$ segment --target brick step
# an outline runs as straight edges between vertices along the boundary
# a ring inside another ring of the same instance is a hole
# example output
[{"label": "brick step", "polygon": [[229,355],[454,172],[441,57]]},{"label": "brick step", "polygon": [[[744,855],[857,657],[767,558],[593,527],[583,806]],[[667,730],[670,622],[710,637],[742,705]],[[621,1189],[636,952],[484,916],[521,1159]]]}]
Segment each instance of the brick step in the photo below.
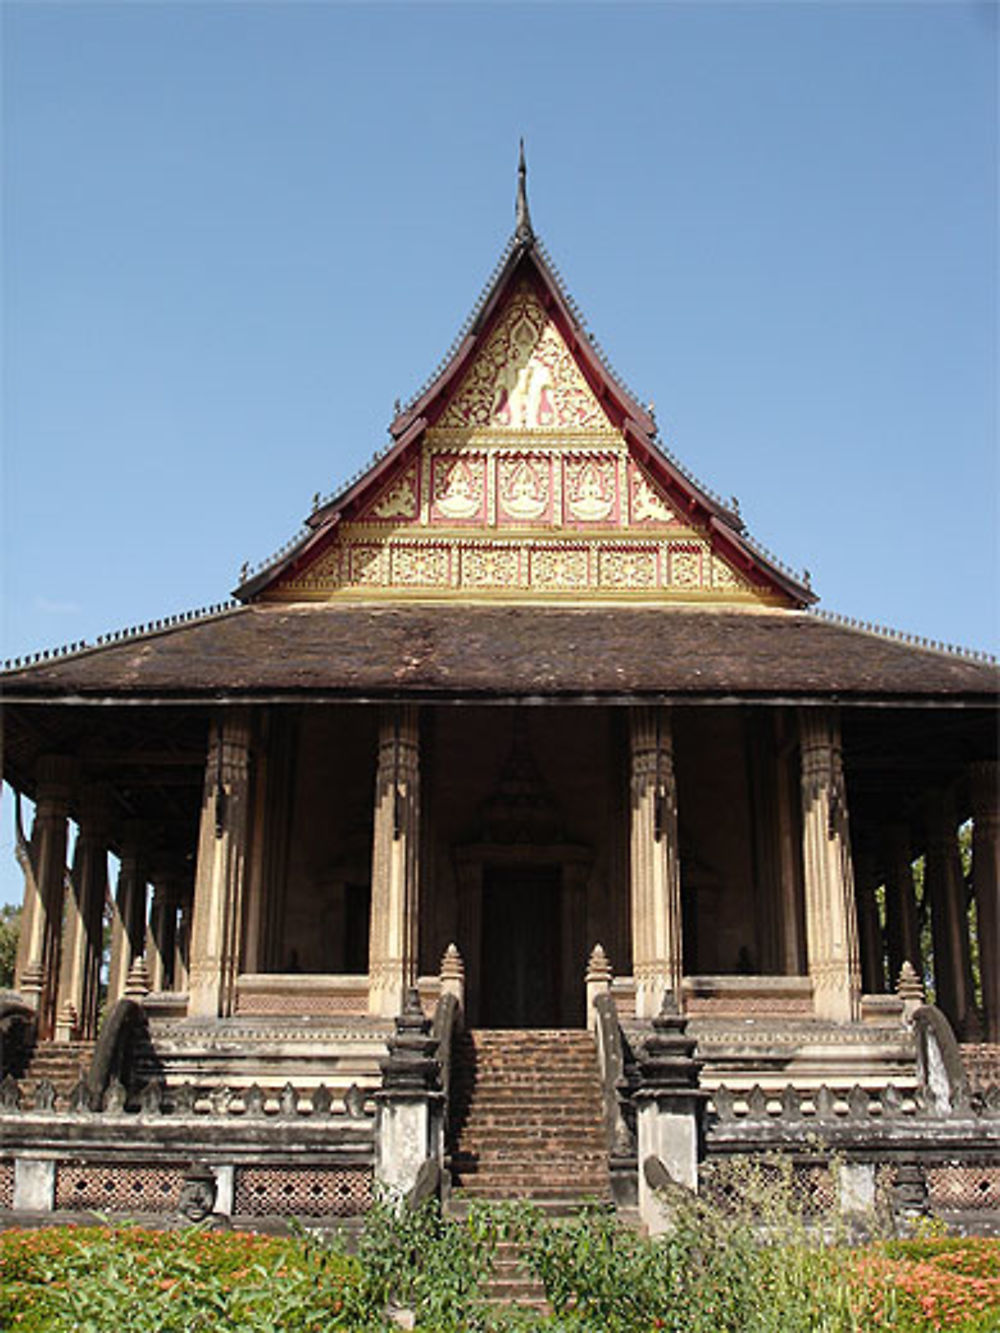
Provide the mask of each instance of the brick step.
[{"label": "brick step", "polygon": [[524,1131],[490,1134],[480,1129],[474,1134],[462,1134],[461,1147],[464,1153],[486,1154],[519,1150],[537,1154],[572,1149],[576,1151],[602,1154],[606,1152],[605,1142],[588,1127],[574,1134],[554,1134],[551,1129],[534,1133]]},{"label": "brick step", "polygon": [[462,1178],[511,1182],[524,1181],[536,1186],[541,1184],[580,1189],[584,1182],[588,1190],[596,1183],[604,1186],[608,1185],[608,1172],[603,1163],[592,1162],[576,1165],[569,1171],[559,1168],[547,1168],[543,1162],[522,1159],[503,1162],[477,1163],[453,1163],[453,1171]]},{"label": "brick step", "polygon": [[562,1185],[540,1184],[526,1184],[522,1182],[464,1181],[460,1183],[461,1196],[466,1199],[501,1200],[525,1200],[539,1206],[547,1203],[561,1205],[575,1211],[591,1203],[610,1204],[610,1187],[606,1184],[589,1189],[577,1183]]}]

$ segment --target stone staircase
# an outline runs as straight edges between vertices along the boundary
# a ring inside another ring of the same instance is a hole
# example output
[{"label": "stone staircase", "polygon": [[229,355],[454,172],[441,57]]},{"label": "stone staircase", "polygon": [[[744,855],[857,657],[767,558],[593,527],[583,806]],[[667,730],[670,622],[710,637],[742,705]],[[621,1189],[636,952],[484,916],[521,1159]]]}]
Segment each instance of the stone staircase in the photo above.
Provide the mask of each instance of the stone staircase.
[{"label": "stone staircase", "polygon": [[569,1210],[589,1200],[611,1205],[601,1094],[594,1041],[586,1030],[470,1030],[457,1035],[453,1051],[452,1086],[449,1144],[454,1200],[528,1200],[550,1211]]},{"label": "stone staircase", "polygon": [[88,1072],[94,1047],[94,1041],[72,1041],[68,1042],[40,1042],[34,1047],[19,1083],[24,1091],[26,1105],[33,1105],[36,1088],[40,1082],[46,1081],[52,1084],[56,1092],[56,1104],[59,1109],[66,1109],[70,1094],[82,1076]]}]

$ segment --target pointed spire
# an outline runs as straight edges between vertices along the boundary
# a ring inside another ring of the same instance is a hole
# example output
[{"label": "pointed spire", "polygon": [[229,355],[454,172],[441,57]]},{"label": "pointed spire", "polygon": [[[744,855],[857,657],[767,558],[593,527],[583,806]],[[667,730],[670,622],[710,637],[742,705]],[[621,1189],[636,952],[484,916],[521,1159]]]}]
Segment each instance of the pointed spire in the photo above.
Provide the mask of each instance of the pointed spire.
[{"label": "pointed spire", "polygon": [[526,176],[526,167],[523,137],[520,141],[516,211],[516,240],[522,245],[531,245],[534,241],[534,234],[531,222],[527,199]]}]

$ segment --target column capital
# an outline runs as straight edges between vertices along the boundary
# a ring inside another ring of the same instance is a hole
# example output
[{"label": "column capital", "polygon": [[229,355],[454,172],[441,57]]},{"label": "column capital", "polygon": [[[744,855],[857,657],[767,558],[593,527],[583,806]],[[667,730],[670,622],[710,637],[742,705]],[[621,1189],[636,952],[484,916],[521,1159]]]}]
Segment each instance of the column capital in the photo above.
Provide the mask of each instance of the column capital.
[{"label": "column capital", "polygon": [[977,820],[995,823],[1000,819],[1000,765],[995,761],[975,761],[969,767],[970,794],[973,818]]},{"label": "column capital", "polygon": [[68,755],[47,754],[39,757],[37,769],[36,811],[43,816],[65,817],[68,812],[68,805],[73,795],[79,772],[78,760]]}]

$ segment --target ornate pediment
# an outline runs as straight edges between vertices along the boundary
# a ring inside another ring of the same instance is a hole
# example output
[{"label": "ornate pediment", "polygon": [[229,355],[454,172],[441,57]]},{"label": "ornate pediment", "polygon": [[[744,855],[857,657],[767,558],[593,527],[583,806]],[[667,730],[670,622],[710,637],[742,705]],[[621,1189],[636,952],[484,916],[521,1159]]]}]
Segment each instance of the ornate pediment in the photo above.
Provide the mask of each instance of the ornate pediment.
[{"label": "ornate pediment", "polygon": [[608,372],[534,244],[516,252],[486,299],[481,317],[448,364],[391,427],[396,442],[370,472],[311,517],[309,536],[271,572],[246,584],[248,595],[285,600],[428,598],[690,600],[789,604],[789,592],[743,540],[739,516],[699,489],[660,449],[653,417]]},{"label": "ornate pediment", "polygon": [[501,315],[460,382],[455,394],[437,423],[444,428],[522,430],[594,429],[609,426],[608,419],[533,286],[523,278],[513,289]]}]

